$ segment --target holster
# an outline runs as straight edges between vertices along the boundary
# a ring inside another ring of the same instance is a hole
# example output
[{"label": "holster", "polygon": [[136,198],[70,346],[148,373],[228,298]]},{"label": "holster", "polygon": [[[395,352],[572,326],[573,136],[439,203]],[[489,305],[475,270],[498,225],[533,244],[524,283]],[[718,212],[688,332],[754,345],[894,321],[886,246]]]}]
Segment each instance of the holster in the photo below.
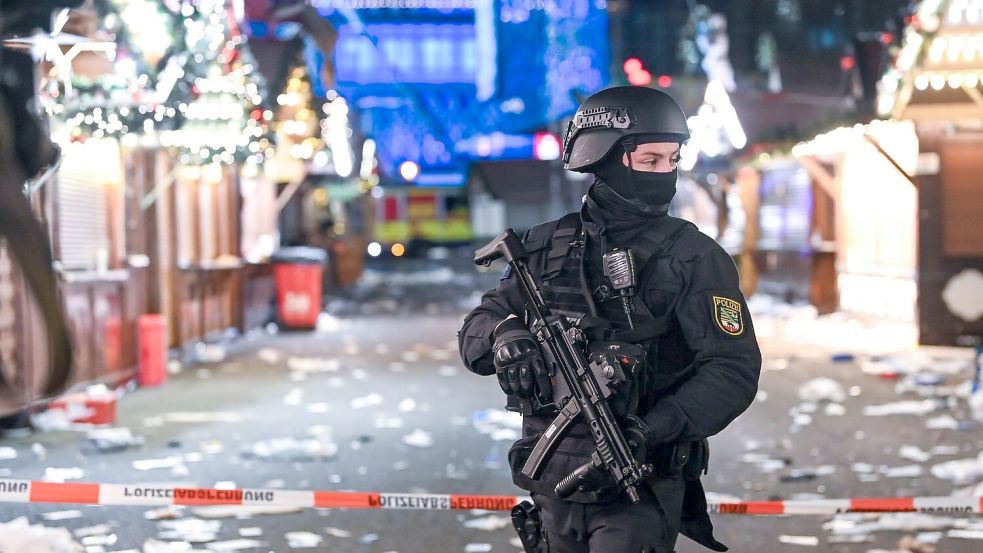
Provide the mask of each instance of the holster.
[{"label": "holster", "polygon": [[539,507],[528,501],[522,501],[511,510],[511,518],[525,553],[548,553],[548,546],[545,539]]}]

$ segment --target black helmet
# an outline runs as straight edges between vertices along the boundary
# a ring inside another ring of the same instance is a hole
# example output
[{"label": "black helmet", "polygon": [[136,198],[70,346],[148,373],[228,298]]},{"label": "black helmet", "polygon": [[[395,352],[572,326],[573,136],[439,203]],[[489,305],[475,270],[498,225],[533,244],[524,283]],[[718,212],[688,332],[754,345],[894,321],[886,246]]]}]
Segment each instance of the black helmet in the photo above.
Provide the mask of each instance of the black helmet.
[{"label": "black helmet", "polygon": [[628,137],[646,135],[643,142],[684,142],[690,138],[685,114],[672,97],[662,91],[646,87],[620,86],[599,91],[584,101],[567,127],[564,143],[563,160],[565,169],[580,172],[588,172],[593,165],[605,157],[619,142]]}]

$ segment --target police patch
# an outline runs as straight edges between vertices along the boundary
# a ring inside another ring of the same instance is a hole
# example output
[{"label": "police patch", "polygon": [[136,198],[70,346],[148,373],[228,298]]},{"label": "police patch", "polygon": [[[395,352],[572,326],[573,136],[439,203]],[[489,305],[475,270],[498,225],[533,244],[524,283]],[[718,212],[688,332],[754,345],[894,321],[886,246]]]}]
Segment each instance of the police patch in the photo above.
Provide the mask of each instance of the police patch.
[{"label": "police patch", "polygon": [[713,296],[712,299],[714,311],[714,319],[719,328],[724,332],[730,335],[735,336],[741,335],[744,331],[741,304],[737,301],[728,298]]}]

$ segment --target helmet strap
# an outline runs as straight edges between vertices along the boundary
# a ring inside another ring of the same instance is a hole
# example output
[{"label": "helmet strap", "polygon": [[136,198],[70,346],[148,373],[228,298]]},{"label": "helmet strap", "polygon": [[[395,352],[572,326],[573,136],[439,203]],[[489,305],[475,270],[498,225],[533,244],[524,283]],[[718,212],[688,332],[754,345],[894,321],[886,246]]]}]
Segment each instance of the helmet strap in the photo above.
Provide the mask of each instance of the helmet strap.
[{"label": "helmet strap", "polygon": [[627,157],[628,177],[629,185],[633,193],[635,198],[641,197],[634,181],[634,170],[632,160],[632,153],[637,149],[637,145],[633,136],[629,136],[621,140],[621,145]]}]

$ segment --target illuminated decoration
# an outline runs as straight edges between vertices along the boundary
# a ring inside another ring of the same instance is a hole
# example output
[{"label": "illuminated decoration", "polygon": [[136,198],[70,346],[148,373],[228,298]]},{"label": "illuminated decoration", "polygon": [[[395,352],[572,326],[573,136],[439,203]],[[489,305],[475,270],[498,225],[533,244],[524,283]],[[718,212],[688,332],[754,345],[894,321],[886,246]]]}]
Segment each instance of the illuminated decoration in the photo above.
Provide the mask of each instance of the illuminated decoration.
[{"label": "illuminated decoration", "polygon": [[284,161],[288,158],[300,162],[313,162],[317,169],[329,167],[330,157],[324,148],[317,116],[311,106],[312,96],[310,83],[302,66],[291,70],[284,89],[276,98],[276,122],[274,126],[277,137],[278,160]]},{"label": "illuminated decoration", "polygon": [[519,0],[431,1],[395,0],[391,2],[313,0],[311,4],[340,31],[335,55],[336,83],[319,83],[323,54],[309,45],[305,49],[316,94],[330,99],[331,90],[346,98],[351,109],[360,112],[358,133],[375,140],[380,179],[404,184],[398,168],[405,160],[419,164],[421,174],[413,183],[420,186],[463,186],[470,163],[477,159],[533,159],[533,133],[575,112],[578,96],[587,96],[608,84],[608,19],[604,0],[558,0],[546,2]]},{"label": "illuminated decoration", "polygon": [[[346,4],[353,9],[431,9],[440,10],[473,9],[475,4],[474,0],[347,0]],[[334,4],[334,0],[311,0],[311,4],[320,9],[330,7]]]},{"label": "illuminated decoration", "polygon": [[382,245],[377,242],[370,242],[367,247],[367,253],[372,257],[378,257],[382,252]]},{"label": "illuminated decoration", "polygon": [[713,158],[727,154],[736,149],[743,149],[747,143],[746,135],[723,84],[717,81],[710,81],[706,89],[704,102],[696,114],[688,119],[691,136],[690,140],[682,146],[679,167],[683,170],[691,170],[695,167],[700,154]]},{"label": "illuminated decoration", "polygon": [[120,53],[116,60],[116,74],[104,81],[87,84],[82,93],[68,101],[61,101],[58,93],[48,92],[45,108],[56,123],[54,133],[68,140],[109,137],[139,142],[141,134],[162,146],[178,149],[181,163],[189,164],[230,163],[250,158],[253,163],[261,163],[272,151],[270,140],[266,137],[266,123],[273,115],[260,107],[263,94],[262,81],[254,71],[255,67],[226,0],[211,0],[159,2],[155,0],[112,0],[103,4],[102,20],[107,32],[115,36]]},{"label": "illuminated decoration", "polygon": [[322,121],[321,135],[324,142],[330,150],[335,173],[341,177],[348,177],[352,175],[354,168],[354,154],[352,150],[350,140],[352,133],[348,118],[349,110],[348,103],[344,98],[339,96],[330,101],[325,103],[323,109],[326,116]]},{"label": "illuminated decoration", "polygon": [[[924,0],[918,6],[904,31],[902,45],[895,56],[893,65],[885,71],[878,84],[877,113],[881,116],[899,118],[939,118],[944,111],[951,117],[958,118],[957,111],[971,118],[983,103],[983,94],[978,87],[983,79],[983,0]],[[951,96],[949,90],[963,90],[963,96]]]},{"label": "illuminated decoration", "polygon": [[378,178],[374,173],[377,163],[375,156],[376,148],[376,144],[374,140],[370,139],[366,139],[363,143],[360,169],[359,174],[360,179],[374,185],[378,183]]},{"label": "illuminated decoration", "polygon": [[239,31],[229,4],[224,0],[202,0],[192,3],[186,0],[181,5],[184,30],[184,44],[188,57],[176,89],[190,90],[191,101],[177,103],[177,108],[184,120],[178,129],[160,132],[161,146],[179,148],[182,163],[230,163],[248,158],[258,163],[273,153],[266,131],[267,112],[262,109],[261,81]]}]

